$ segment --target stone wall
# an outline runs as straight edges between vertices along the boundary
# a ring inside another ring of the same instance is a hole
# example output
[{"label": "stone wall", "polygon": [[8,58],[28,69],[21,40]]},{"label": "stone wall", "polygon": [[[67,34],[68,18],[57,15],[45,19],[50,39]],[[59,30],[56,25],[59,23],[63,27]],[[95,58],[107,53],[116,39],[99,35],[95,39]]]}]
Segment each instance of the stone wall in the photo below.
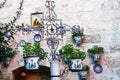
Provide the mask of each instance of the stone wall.
[{"label": "stone wall", "polygon": [[[120,0],[55,0],[56,4],[55,2],[56,6],[55,11],[58,17],[58,18],[62,19],[64,23],[69,25],[71,26],[75,25],[79,25],[84,28],[85,36],[85,40],[84,42],[79,48],[83,49],[85,52],[89,48],[96,44],[97,44],[104,47],[105,49],[105,53],[103,54],[102,63],[101,63],[103,67],[103,72],[99,74],[97,74],[93,71],[93,67],[94,65],[90,60],[88,56],[84,61],[84,64],[86,64],[90,66],[90,75],[88,80],[120,80],[120,54],[120,36]],[[30,23],[31,17],[31,13],[33,13],[37,11],[40,12],[44,12],[44,14],[47,10],[45,6],[45,0],[24,0],[23,9],[22,14],[20,18],[16,23],[16,24],[20,24],[23,23],[31,25],[31,21]],[[19,6],[19,4],[20,0],[7,0],[7,2],[5,6],[1,9],[0,10],[0,22],[5,23],[5,22],[9,22],[13,17],[14,16],[16,11]],[[21,66],[23,66],[23,61],[21,47],[19,47],[20,52],[18,52],[16,56],[12,59],[10,64],[8,68],[1,67],[2,74],[4,75],[3,77],[4,79],[2,80],[10,80],[10,79],[12,75],[12,71],[17,68]],[[19,43],[21,39],[22,41],[24,38],[24,40],[33,42],[33,34],[27,35],[22,35],[22,32],[18,32],[17,34],[16,32],[15,39],[16,43]],[[59,48],[63,45],[67,43],[71,43],[71,34],[68,32],[64,37],[64,38],[63,42],[60,42]],[[64,80],[80,80],[75,77],[78,77],[77,74],[78,73],[68,72],[70,73],[66,76],[65,76]],[[41,41],[41,45],[44,49],[49,51],[49,50],[45,41]],[[49,66],[49,63],[47,61],[43,62],[44,65]],[[0,3],[4,1],[5,0],[0,0]],[[13,44],[15,44],[14,42],[13,40]]]}]

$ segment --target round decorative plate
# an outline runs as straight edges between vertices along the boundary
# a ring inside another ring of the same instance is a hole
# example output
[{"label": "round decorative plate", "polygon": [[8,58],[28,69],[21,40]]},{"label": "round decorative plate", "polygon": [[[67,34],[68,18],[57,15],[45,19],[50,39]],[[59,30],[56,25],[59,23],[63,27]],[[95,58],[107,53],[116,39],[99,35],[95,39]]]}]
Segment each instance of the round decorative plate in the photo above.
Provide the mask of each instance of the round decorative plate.
[{"label": "round decorative plate", "polygon": [[39,56],[44,55],[44,49],[40,48],[40,51]]},{"label": "round decorative plate", "polygon": [[13,37],[12,36],[12,32],[9,30],[8,30],[5,35],[7,38]]},{"label": "round decorative plate", "polygon": [[93,68],[94,72],[99,73],[101,73],[103,71],[103,67],[99,64],[95,64]]},{"label": "round decorative plate", "polygon": [[42,38],[40,34],[35,34],[34,39],[35,42],[37,42],[41,41]]},{"label": "round decorative plate", "polygon": [[21,45],[19,46],[23,46],[27,43],[26,42],[25,40],[21,40],[19,44]]}]

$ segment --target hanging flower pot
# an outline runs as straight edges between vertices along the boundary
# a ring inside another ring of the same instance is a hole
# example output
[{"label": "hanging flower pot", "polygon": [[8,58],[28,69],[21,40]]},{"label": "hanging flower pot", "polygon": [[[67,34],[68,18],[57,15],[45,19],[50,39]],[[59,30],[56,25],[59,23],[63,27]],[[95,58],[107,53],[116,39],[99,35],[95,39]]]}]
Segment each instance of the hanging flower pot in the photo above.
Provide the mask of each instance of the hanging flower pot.
[{"label": "hanging flower pot", "polygon": [[100,55],[99,54],[95,54],[91,56],[93,61],[93,62],[97,62],[100,61]]},{"label": "hanging flower pot", "polygon": [[2,63],[3,66],[6,67],[8,66],[10,62],[10,58],[5,58]]},{"label": "hanging flower pot", "polygon": [[87,71],[83,70],[79,72],[79,75],[81,79],[86,79],[87,77]]},{"label": "hanging flower pot", "polygon": [[82,43],[82,37],[80,36],[75,36],[74,39],[76,46],[77,46]]},{"label": "hanging flower pot", "polygon": [[73,29],[72,36],[74,43],[75,41],[76,46],[80,45],[81,44],[84,37],[84,34],[82,28],[81,31],[79,27],[77,30],[77,27],[74,31]]},{"label": "hanging flower pot", "polygon": [[32,46],[31,43],[26,42],[26,43],[23,47],[23,53],[24,65],[26,70],[35,70],[39,68],[39,59],[40,61],[39,57],[40,58],[38,55],[40,51],[40,44],[37,42],[35,42]]},{"label": "hanging flower pot", "polygon": [[34,70],[39,69],[39,57],[37,56],[31,56],[27,57],[24,57],[24,65],[26,70]]},{"label": "hanging flower pot", "polygon": [[[58,61],[51,61],[50,64],[50,75],[53,77],[59,77],[60,75],[60,70],[59,66],[60,66]],[[53,80],[55,80],[54,78]]]},{"label": "hanging flower pot", "polygon": [[79,73],[79,75],[80,79],[85,80],[87,79],[89,73],[89,69],[90,69],[88,65],[84,65],[82,68],[82,69]]},{"label": "hanging flower pot", "polygon": [[[79,49],[74,48],[72,44],[68,44],[64,46],[59,50],[60,56],[62,56],[64,62],[66,60],[68,61],[69,68],[71,71],[75,71],[83,69],[82,68],[82,59],[83,61],[86,57],[86,55],[84,51],[82,51]],[[64,59],[65,57],[65,60]]]},{"label": "hanging flower pot", "polygon": [[71,59],[69,62],[69,69],[73,71],[76,70],[81,70],[82,68],[82,63],[81,59]]},{"label": "hanging flower pot", "polygon": [[95,62],[99,62],[100,60],[101,54],[104,53],[104,48],[102,47],[100,47],[96,45],[92,46],[94,47],[88,49],[87,51],[91,57],[94,63]]}]

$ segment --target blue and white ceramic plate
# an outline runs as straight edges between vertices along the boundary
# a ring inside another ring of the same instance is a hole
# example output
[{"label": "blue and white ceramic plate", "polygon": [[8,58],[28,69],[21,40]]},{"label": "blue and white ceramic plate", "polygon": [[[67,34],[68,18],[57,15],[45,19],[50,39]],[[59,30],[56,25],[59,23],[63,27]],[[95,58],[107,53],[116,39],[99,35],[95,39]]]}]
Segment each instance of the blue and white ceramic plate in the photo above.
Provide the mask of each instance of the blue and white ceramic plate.
[{"label": "blue and white ceramic plate", "polygon": [[93,68],[94,72],[99,73],[101,73],[103,71],[103,67],[99,64],[95,64]]},{"label": "blue and white ceramic plate", "polygon": [[39,56],[40,56],[44,55],[44,51],[41,47],[40,50]]},{"label": "blue and white ceramic plate", "polygon": [[10,30],[8,30],[5,35],[7,38],[13,37],[12,36],[12,31]]},{"label": "blue and white ceramic plate", "polygon": [[42,38],[40,34],[35,34],[34,39],[35,42],[37,42],[41,41]]},{"label": "blue and white ceramic plate", "polygon": [[21,40],[19,44],[21,44],[19,45],[23,47],[26,43],[26,41],[25,40]]}]

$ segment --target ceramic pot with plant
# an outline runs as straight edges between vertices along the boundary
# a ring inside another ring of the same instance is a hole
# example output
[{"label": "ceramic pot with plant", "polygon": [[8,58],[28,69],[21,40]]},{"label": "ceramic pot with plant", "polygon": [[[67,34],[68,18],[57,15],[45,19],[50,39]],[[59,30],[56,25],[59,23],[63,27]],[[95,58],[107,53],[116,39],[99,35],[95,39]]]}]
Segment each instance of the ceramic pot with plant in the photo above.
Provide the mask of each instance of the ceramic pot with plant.
[{"label": "ceramic pot with plant", "polygon": [[100,57],[103,52],[104,54],[104,48],[97,45],[92,46],[94,47],[88,49],[87,51],[90,55],[91,56],[93,61],[96,62],[100,61]]},{"label": "ceramic pot with plant", "polygon": [[28,42],[27,41],[23,47],[23,55],[25,67],[27,70],[34,70],[39,68],[39,61],[45,59],[46,58],[48,53],[47,52],[43,52],[45,51],[41,48],[40,47],[40,43],[38,42],[34,42],[33,44]]},{"label": "ceramic pot with plant", "polygon": [[30,70],[38,69],[39,67],[39,58],[38,53],[39,55],[40,44],[38,42],[34,42],[33,46],[31,43],[27,42],[26,43],[23,47],[23,55],[24,61],[25,69]]},{"label": "ceramic pot with plant", "polygon": [[82,68],[82,60],[84,60],[86,56],[84,51],[82,51],[79,49],[74,48],[72,44],[68,44],[64,46],[62,46],[62,47],[59,51],[61,57],[62,55],[62,57],[67,59],[67,62],[70,62],[68,63],[69,65],[69,69],[72,70],[81,70]]},{"label": "ceramic pot with plant", "polygon": [[84,65],[82,68],[82,69],[79,73],[80,79],[82,79],[86,80],[88,76],[89,72],[90,69],[88,65]]},{"label": "ceramic pot with plant", "polygon": [[[4,65],[2,66],[7,67],[8,66],[10,62],[9,62],[12,57],[17,53],[16,50],[16,49],[11,48],[10,41],[8,40],[14,39],[13,35],[11,31],[12,30],[8,30],[9,28],[8,29],[9,25],[5,25],[1,23],[0,24],[0,62]],[[6,34],[7,34],[7,35],[6,36]]]},{"label": "ceramic pot with plant", "polygon": [[76,45],[77,46],[81,44],[84,37],[84,35],[83,31],[78,31],[76,32],[72,32],[72,38]]},{"label": "ceramic pot with plant", "polygon": [[0,62],[2,62],[2,64],[5,68],[6,67],[9,65],[10,61],[10,60],[16,53],[16,51],[6,45],[7,46],[3,45],[1,46],[0,47]]}]

